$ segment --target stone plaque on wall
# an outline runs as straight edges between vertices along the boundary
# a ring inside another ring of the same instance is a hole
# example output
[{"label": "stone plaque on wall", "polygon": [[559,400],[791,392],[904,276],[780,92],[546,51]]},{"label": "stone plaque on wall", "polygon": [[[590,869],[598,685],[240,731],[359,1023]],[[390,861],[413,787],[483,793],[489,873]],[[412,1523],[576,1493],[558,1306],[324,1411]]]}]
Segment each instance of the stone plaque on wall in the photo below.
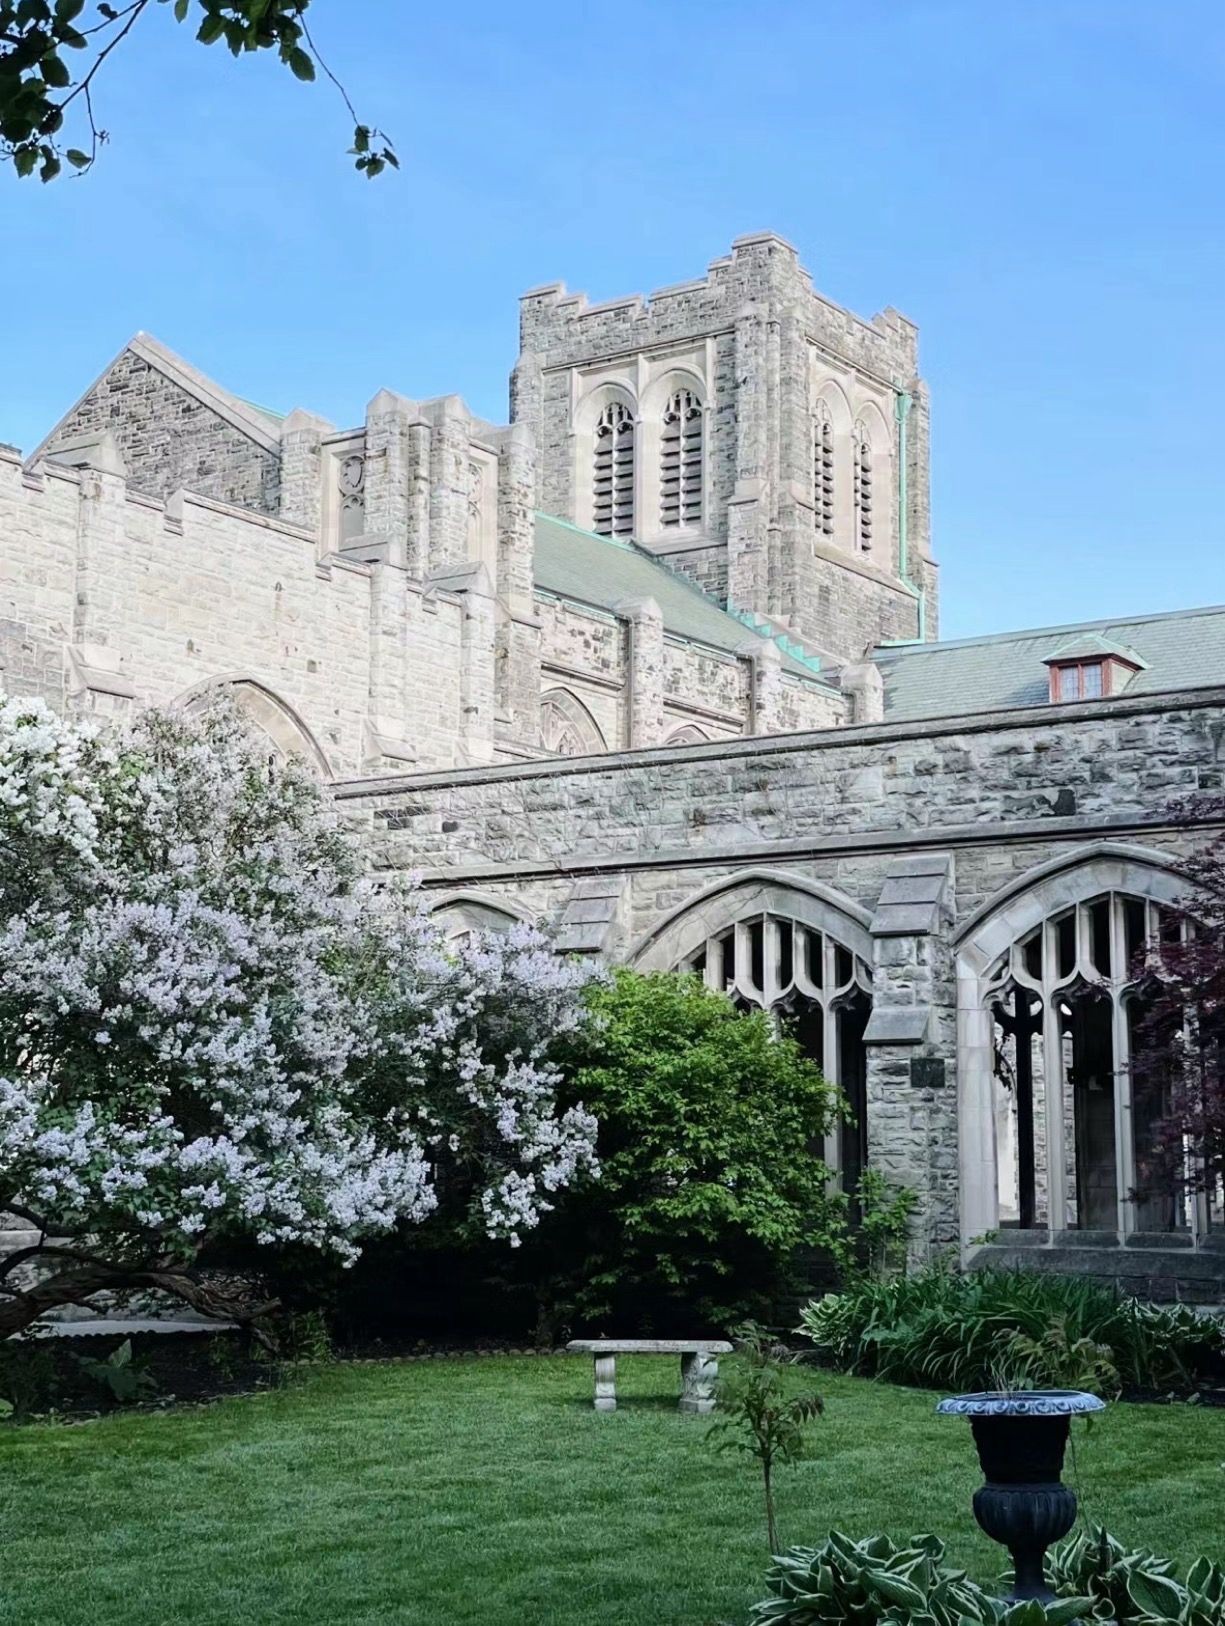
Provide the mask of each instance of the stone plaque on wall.
[{"label": "stone plaque on wall", "polygon": [[938,1057],[912,1057],[910,1064],[910,1078],[912,1086],[923,1088],[942,1088],[946,1081],[946,1070],[944,1058]]}]

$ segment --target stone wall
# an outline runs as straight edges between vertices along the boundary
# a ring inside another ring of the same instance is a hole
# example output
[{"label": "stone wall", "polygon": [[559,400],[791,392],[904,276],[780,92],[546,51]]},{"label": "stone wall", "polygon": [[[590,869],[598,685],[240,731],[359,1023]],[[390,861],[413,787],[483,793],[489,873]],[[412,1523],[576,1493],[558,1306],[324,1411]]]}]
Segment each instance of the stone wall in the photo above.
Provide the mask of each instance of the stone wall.
[{"label": "stone wall", "polygon": [[265,514],[277,514],[280,504],[280,455],[270,431],[264,441],[258,441],[136,351],[128,347],[59,426],[45,450],[51,452],[79,436],[111,433],[120,449],[133,489],[164,500],[181,487]]},{"label": "stone wall", "polygon": [[[50,463],[28,473],[13,454],[0,454],[0,679],[10,693],[41,693],[56,704],[111,711],[130,705],[170,703],[218,683],[257,685],[295,717],[332,772],[457,761],[462,596],[427,591],[394,567],[317,559],[314,535],[193,494],[166,505],[130,490],[122,475],[102,468],[65,469]],[[395,710],[396,736],[382,738],[372,697],[379,687]],[[381,649],[380,620],[391,609],[395,625],[389,648]]]},{"label": "stone wall", "polygon": [[1142,848],[1161,862],[1186,852],[1207,830],[1174,822],[1170,804],[1191,793],[1221,791],[1225,736],[1225,690],[1211,690],[979,716],[954,725],[877,725],[763,740],[744,740],[463,774],[428,774],[340,787],[341,806],[367,831],[379,865],[422,870],[427,887],[477,887],[549,923],[565,922],[578,890],[599,881],[617,900],[599,947],[617,959],[649,957],[674,916],[734,888],[769,883],[813,889],[852,923],[871,920],[874,1009],[889,1013],[869,1050],[868,1133],[872,1162],[919,1194],[915,1246],[923,1253],[958,1242],[967,1105],[960,1100],[956,941],[975,913],[1043,866],[1105,851]]}]

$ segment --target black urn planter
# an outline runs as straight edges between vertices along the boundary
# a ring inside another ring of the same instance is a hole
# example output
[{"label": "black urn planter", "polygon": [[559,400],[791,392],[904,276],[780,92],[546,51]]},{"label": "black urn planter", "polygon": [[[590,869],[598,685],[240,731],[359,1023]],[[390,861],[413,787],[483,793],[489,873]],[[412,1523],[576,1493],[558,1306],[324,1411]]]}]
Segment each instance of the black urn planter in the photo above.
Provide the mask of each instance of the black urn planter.
[{"label": "black urn planter", "polygon": [[1071,1390],[1035,1390],[961,1395],[938,1403],[939,1414],[969,1417],[985,1481],[972,1498],[975,1517],[984,1532],[1011,1552],[1015,1579],[1009,1599],[1051,1601],[1054,1596],[1044,1578],[1044,1555],[1049,1546],[1067,1534],[1075,1522],[1077,1503],[1074,1491],[1062,1483],[1061,1476],[1072,1416],[1104,1410],[1104,1402],[1092,1394]]}]

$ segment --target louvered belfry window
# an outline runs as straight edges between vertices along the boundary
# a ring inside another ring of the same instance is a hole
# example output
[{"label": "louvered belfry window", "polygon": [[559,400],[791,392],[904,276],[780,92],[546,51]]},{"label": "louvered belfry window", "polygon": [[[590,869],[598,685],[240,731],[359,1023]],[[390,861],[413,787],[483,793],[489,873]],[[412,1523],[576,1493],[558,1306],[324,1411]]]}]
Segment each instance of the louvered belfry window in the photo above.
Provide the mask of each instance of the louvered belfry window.
[{"label": "louvered belfry window", "polygon": [[593,528],[599,535],[630,536],[634,529],[634,462],[635,426],[631,409],[623,403],[613,402],[606,407],[598,419],[595,431],[593,475]]},{"label": "louvered belfry window", "polygon": [[670,399],[663,415],[661,445],[661,523],[664,528],[700,524],[702,519],[703,449],[703,415],[701,401],[693,391],[684,390],[676,393]]},{"label": "louvered belfry window", "polygon": [[827,409],[823,405],[819,407],[814,437],[814,501],[816,530],[823,535],[832,538],[835,528],[835,465],[833,425]]},{"label": "louvered belfry window", "polygon": [[866,552],[871,550],[873,541],[873,476],[871,443],[866,431],[861,428],[856,435],[854,450],[854,502],[856,538],[859,548]]}]

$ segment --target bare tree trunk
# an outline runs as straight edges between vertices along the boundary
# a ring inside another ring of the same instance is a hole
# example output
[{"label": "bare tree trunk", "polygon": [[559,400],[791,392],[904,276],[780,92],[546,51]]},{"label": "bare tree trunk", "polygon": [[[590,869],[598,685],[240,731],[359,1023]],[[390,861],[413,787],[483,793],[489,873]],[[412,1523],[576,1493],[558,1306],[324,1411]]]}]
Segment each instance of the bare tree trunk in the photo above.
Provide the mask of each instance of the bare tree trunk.
[{"label": "bare tree trunk", "polygon": [[115,1273],[106,1267],[85,1265],[59,1272],[8,1298],[0,1300],[0,1339],[8,1338],[22,1331],[48,1312],[68,1304],[88,1305],[93,1295],[115,1285]]},{"label": "bare tree trunk", "polygon": [[769,1461],[763,1461],[763,1473],[765,1500],[768,1530],[768,1539],[771,1558],[780,1552],[773,1491],[771,1466]]},{"label": "bare tree trunk", "polygon": [[255,1301],[238,1286],[200,1282],[185,1269],[158,1265],[136,1269],[112,1266],[100,1261],[76,1265],[56,1273],[7,1298],[0,1297],[0,1340],[14,1336],[48,1313],[69,1303],[89,1308],[98,1293],[149,1288],[164,1291],[210,1318],[251,1326],[261,1341],[267,1342],[267,1334],[260,1323],[279,1307],[277,1300]]}]

